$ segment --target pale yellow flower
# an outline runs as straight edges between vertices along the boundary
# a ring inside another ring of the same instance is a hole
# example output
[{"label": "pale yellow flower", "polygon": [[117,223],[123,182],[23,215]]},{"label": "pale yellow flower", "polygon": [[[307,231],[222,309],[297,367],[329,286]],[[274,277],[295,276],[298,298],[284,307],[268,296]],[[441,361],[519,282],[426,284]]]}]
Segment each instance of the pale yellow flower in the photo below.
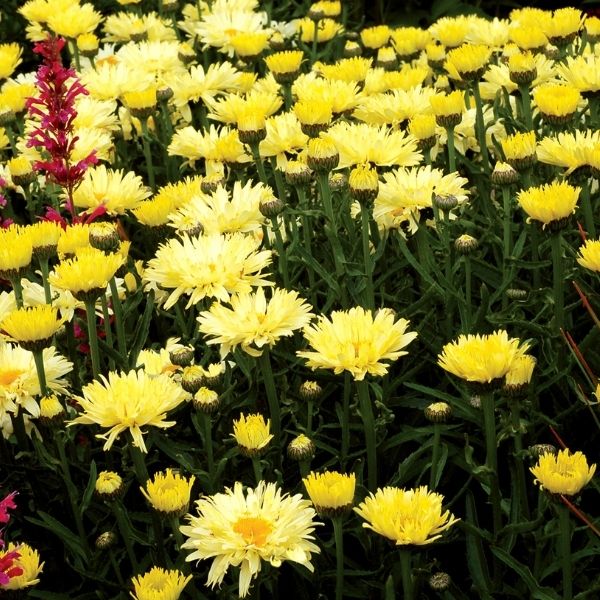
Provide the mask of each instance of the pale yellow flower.
[{"label": "pale yellow flower", "polygon": [[233,295],[230,301],[231,308],[215,302],[208,311],[201,312],[198,318],[200,332],[212,338],[207,340],[207,344],[220,344],[222,358],[239,345],[243,351],[253,356],[260,356],[265,348],[273,346],[282,337],[292,336],[293,332],[306,326],[312,317],[312,307],[294,291],[275,288],[269,300],[265,296],[264,288],[260,287],[256,292]]},{"label": "pale yellow flower", "polygon": [[330,319],[322,315],[316,324],[304,328],[304,335],[312,350],[296,352],[298,356],[306,359],[309,367],[313,369],[331,369],[337,374],[347,371],[357,380],[363,380],[367,374],[382,376],[388,372],[389,365],[382,361],[394,361],[408,353],[402,349],[417,337],[417,332],[406,332],[409,322],[405,319],[395,320],[395,314],[389,309],[383,308],[374,313],[361,307],[357,307],[344,311],[333,311]]},{"label": "pale yellow flower", "polygon": [[98,425],[103,428],[110,428],[107,433],[95,436],[106,441],[103,448],[107,452],[122,432],[129,430],[134,446],[147,453],[142,428],[149,426],[168,428],[175,425],[175,421],[166,421],[166,414],[185,400],[187,396],[185,391],[167,375],[150,376],[141,370],[124,373],[109,372],[108,378],[101,375],[100,380],[96,380],[83,387],[82,392],[83,396],[76,398],[83,412],[68,424]]},{"label": "pale yellow flower", "polygon": [[292,496],[285,494],[274,484],[261,481],[256,488],[244,490],[242,483],[236,482],[233,489],[226,488],[225,492],[203,497],[196,502],[197,516],[188,515],[189,525],[181,527],[182,533],[188,538],[181,548],[193,551],[186,557],[187,562],[214,558],[206,583],[212,588],[221,584],[230,566],[239,566],[239,595],[244,598],[248,593],[251,582],[261,569],[261,560],[267,561],[274,567],[279,568],[284,560],[289,560],[303,566],[312,572],[311,556],[321,551],[314,542],[315,512],[310,503],[299,494]]}]

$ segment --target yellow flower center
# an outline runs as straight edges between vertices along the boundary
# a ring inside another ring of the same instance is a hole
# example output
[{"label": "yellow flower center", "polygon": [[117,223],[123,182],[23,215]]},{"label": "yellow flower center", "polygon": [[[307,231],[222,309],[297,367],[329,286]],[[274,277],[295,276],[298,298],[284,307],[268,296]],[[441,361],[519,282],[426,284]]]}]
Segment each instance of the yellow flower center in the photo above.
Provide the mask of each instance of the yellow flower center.
[{"label": "yellow flower center", "polygon": [[12,384],[16,379],[22,375],[25,371],[17,369],[9,369],[0,371],[0,385],[4,386],[8,386]]},{"label": "yellow flower center", "polygon": [[242,536],[247,544],[251,544],[256,546],[261,547],[265,544],[268,536],[273,528],[272,524],[263,518],[248,517],[238,519],[233,528],[234,531]]}]

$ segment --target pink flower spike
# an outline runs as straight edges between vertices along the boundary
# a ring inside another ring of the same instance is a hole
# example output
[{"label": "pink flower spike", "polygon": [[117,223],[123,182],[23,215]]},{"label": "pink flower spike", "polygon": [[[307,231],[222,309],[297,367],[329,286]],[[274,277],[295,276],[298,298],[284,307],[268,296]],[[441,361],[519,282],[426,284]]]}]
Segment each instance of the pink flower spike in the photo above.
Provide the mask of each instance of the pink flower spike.
[{"label": "pink flower spike", "polygon": [[10,519],[10,515],[7,513],[10,508],[11,510],[16,508],[16,503],[13,501],[17,493],[16,491],[7,495],[0,503],[0,523],[7,523]]}]

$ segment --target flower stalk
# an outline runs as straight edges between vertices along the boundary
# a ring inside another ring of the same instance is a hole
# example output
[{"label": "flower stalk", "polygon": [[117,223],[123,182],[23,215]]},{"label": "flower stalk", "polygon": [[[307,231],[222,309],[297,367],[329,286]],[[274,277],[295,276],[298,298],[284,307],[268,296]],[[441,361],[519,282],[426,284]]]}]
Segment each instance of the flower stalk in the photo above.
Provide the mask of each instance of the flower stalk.
[{"label": "flower stalk", "polygon": [[369,385],[366,380],[356,381],[361,415],[363,422],[367,455],[367,478],[369,490],[375,491],[377,487],[377,458],[376,435],[376,426],[369,391]]},{"label": "flower stalk", "polygon": [[336,557],[336,600],[343,600],[344,596],[344,555],[343,532],[343,522],[342,517],[333,517],[332,521],[334,533],[334,537]]},{"label": "flower stalk", "polygon": [[556,508],[558,513],[559,527],[559,533],[557,542],[559,555],[561,559],[563,587],[563,600],[571,600],[573,596],[572,571],[571,538],[571,531],[570,512],[567,506],[557,503]]}]

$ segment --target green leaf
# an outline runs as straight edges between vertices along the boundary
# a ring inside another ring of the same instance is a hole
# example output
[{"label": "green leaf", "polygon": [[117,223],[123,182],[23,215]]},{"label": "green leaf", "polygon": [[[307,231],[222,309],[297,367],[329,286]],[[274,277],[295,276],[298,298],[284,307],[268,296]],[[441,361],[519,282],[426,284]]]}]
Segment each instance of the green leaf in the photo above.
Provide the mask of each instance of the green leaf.
[{"label": "green leaf", "polygon": [[465,530],[467,561],[476,586],[483,599],[487,600],[491,600],[490,589],[490,577],[481,540],[480,530],[478,526],[477,516],[474,499],[472,493],[468,492],[466,496],[466,510],[467,520],[461,525]]},{"label": "green leaf", "polygon": [[129,365],[135,365],[138,356],[145,343],[149,333],[150,322],[152,318],[155,301],[154,300],[154,291],[150,290],[147,295],[146,306],[142,318],[138,322],[134,334],[134,336],[129,355]]},{"label": "green leaf", "polygon": [[529,590],[531,598],[535,600],[560,600],[560,596],[555,593],[552,589],[540,586],[526,566],[519,562],[501,548],[492,546],[491,549],[492,553],[505,564],[516,572],[527,586]]},{"label": "green leaf", "polygon": [[55,534],[64,544],[70,551],[73,556],[78,558],[82,563],[87,563],[88,559],[86,552],[82,546],[81,539],[68,528],[59,521],[46,512],[38,510],[37,513],[42,520],[31,517],[24,517],[30,522],[46,529]]},{"label": "green leaf", "polygon": [[79,508],[80,514],[82,517],[89,506],[92,497],[95,490],[95,486],[97,478],[97,469],[96,464],[93,459],[90,465],[90,475],[89,480],[83,495],[81,504]]}]

